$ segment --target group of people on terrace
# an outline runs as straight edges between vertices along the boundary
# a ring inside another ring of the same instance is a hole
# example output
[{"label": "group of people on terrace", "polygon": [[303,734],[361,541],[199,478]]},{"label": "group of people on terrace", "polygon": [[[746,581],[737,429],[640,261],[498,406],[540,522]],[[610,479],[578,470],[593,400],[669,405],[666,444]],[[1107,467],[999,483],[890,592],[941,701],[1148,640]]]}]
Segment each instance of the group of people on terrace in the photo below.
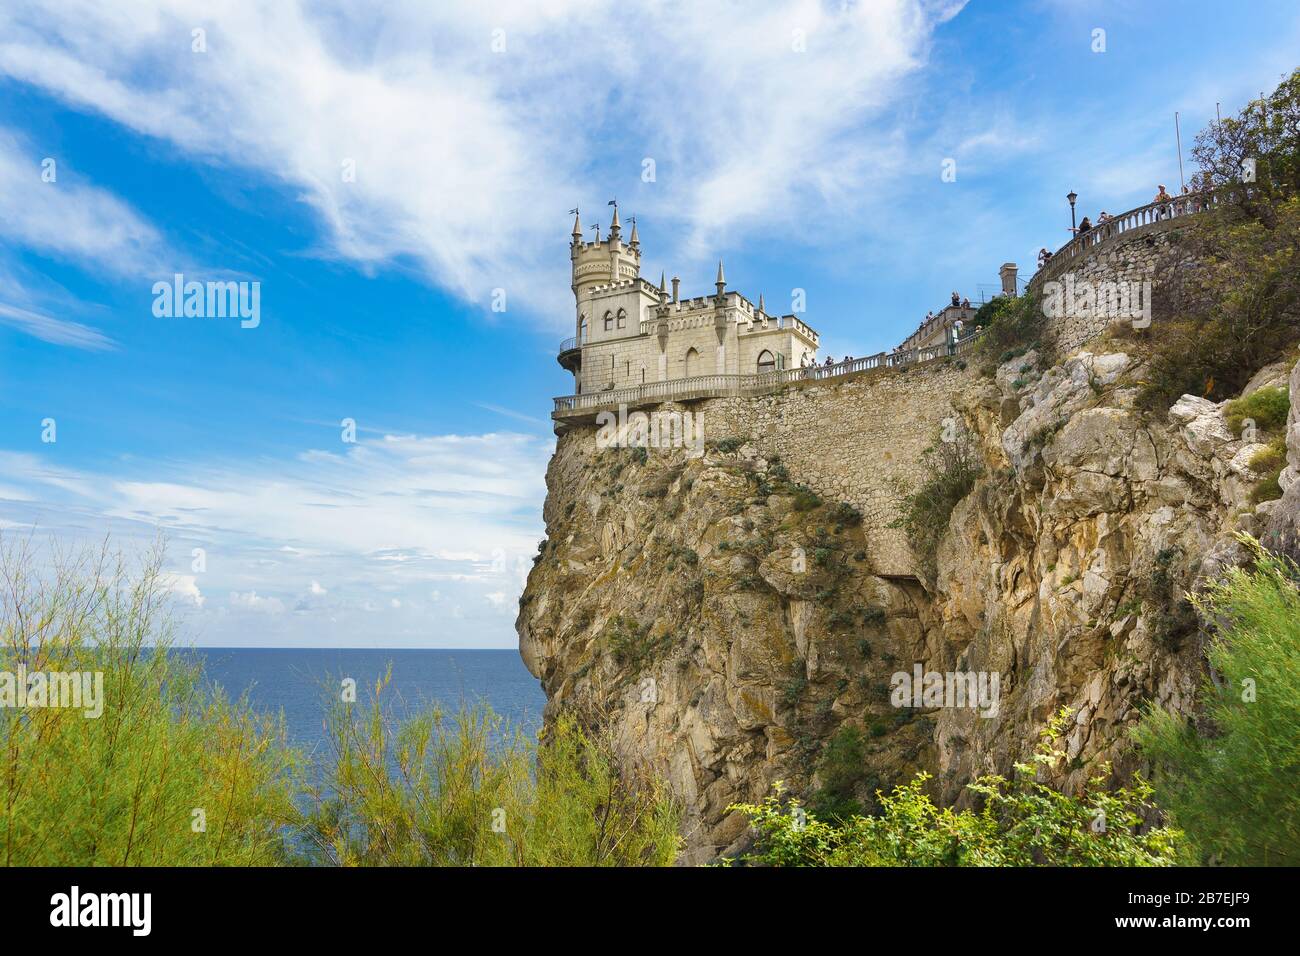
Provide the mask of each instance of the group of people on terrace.
[{"label": "group of people on terrace", "polygon": [[[1170,194],[1164,184],[1158,184],[1156,193],[1150,203],[1157,204],[1156,213],[1157,218],[1164,219],[1209,208],[1208,194],[1213,185],[1209,172],[1200,174],[1199,180],[1194,176],[1192,185],[1185,184],[1177,196]],[[1087,215],[1071,231],[1075,237],[1083,236],[1110,223],[1115,218],[1103,209],[1098,215],[1095,225]],[[1053,258],[1054,253],[1046,248],[1041,248],[1038,255],[1039,270]]]}]

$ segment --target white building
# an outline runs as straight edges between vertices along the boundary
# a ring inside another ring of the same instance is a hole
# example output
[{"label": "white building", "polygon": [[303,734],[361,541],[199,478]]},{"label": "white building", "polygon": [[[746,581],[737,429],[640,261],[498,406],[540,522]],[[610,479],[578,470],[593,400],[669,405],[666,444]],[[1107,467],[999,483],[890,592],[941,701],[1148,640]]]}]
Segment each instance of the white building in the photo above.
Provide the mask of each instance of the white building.
[{"label": "white building", "polygon": [[640,246],[635,220],[629,240],[624,244],[617,207],[606,239],[584,242],[579,218],[575,216],[571,245],[572,287],[575,298],[575,337],[563,344],[558,361],[575,375],[575,395],[657,382],[702,376],[747,374],[796,367],[815,360],[819,335],[794,315],[774,316],[766,314],[761,295],[757,306],[740,293],[727,290],[721,261],[713,294],[684,299],[679,296],[679,278],[673,277],[671,294],[662,275],[659,286],[640,278]]}]

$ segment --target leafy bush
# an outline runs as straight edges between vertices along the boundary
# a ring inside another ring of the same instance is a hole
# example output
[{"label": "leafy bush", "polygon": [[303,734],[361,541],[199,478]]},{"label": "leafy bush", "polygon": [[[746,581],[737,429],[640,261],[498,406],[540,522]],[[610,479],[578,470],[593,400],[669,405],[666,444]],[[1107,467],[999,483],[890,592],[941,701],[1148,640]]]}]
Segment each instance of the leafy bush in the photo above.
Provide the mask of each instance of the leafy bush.
[{"label": "leafy bush", "polygon": [[401,723],[393,721],[382,706],[383,680],[366,708],[337,703],[326,723],[334,755],[324,782],[311,790],[313,805],[303,829],[309,863],[360,866],[568,866],[669,865],[679,850],[678,811],[656,782],[621,778],[612,765],[608,741],[590,736],[568,715],[551,724],[539,747],[507,727],[485,707],[463,710],[452,720],[435,708]]},{"label": "leafy bush", "polygon": [[821,498],[808,488],[800,486],[795,489],[795,493],[793,503],[793,507],[796,512],[805,512],[815,510],[823,504]]},{"label": "leafy bush", "polygon": [[873,783],[876,778],[866,767],[865,735],[859,728],[847,725],[841,727],[826,742],[817,767],[817,775],[821,785],[810,801],[809,808],[821,818],[839,821],[863,812],[863,806],[857,795],[859,790]]},{"label": "leafy bush", "polygon": [[1282,497],[1283,493],[1279,481],[1281,472],[1287,464],[1287,447],[1284,433],[1280,433],[1267,445],[1250,457],[1249,468],[1263,476],[1261,480],[1251,491],[1250,500],[1254,504]]},{"label": "leafy bush", "polygon": [[937,572],[937,550],[955,507],[973,488],[984,469],[964,432],[953,441],[940,441],[923,452],[923,465],[929,474],[914,491],[907,492],[902,487],[901,516],[889,525],[904,531],[912,548],[920,575],[932,586]]},{"label": "leafy bush", "polygon": [[6,866],[132,866],[269,865],[285,861],[284,827],[294,821],[293,787],[297,758],[286,746],[281,722],[254,715],[247,706],[203,685],[196,663],[171,649],[175,627],[167,614],[161,545],[154,548],[134,574],[123,557],[108,550],[54,553],[52,570],[43,576],[29,540],[0,541],[0,672],[102,673],[101,715],[85,717],[85,708],[0,706],[0,730],[4,743],[0,769],[0,836]]},{"label": "leafy bush", "polygon": [[863,516],[857,508],[846,502],[842,502],[835,505],[829,512],[829,519],[840,526],[851,527],[859,525],[863,522]]},{"label": "leafy bush", "polygon": [[1225,416],[1230,431],[1240,436],[1246,418],[1252,420],[1258,429],[1263,430],[1278,428],[1285,425],[1290,405],[1288,387],[1271,387],[1258,389],[1250,395],[1230,401],[1225,408]]},{"label": "leafy bush", "polygon": [[1036,779],[1039,768],[1057,766],[1066,754],[1055,746],[1067,726],[1069,712],[1065,709],[1050,722],[1030,763],[1016,763],[1013,780],[989,775],[969,787],[984,798],[983,809],[956,811],[935,806],[922,789],[930,775],[923,773],[888,794],[877,794],[883,811],[876,817],[853,816],[839,826],[819,819],[815,814],[791,813],[782,804],[781,784],[762,804],[733,806],[747,815],[757,831],[757,852],[746,857],[745,862],[779,866],[1162,866],[1175,864],[1182,846],[1182,833],[1170,828],[1145,828],[1142,817],[1151,811],[1152,788],[1139,777],[1131,788],[1103,789],[1110,769],[1103,765],[1079,797],[1070,797]]},{"label": "leafy bush", "polygon": [[973,320],[975,327],[984,327],[984,333],[977,343],[978,354],[984,357],[988,363],[985,371],[991,373],[993,366],[1019,356],[1031,349],[1046,349],[1043,337],[1046,327],[1046,319],[1036,295],[1028,294],[1023,296],[998,296],[981,306]]},{"label": "leafy bush", "polygon": [[638,625],[635,620],[628,619],[621,615],[616,615],[607,623],[604,634],[610,653],[621,667],[627,668],[632,675],[638,674],[653,659],[655,655],[666,642],[665,636],[657,640],[650,637],[651,624]]},{"label": "leafy bush", "polygon": [[1254,568],[1235,568],[1193,601],[1200,613],[1218,629],[1206,652],[1211,670],[1202,685],[1203,718],[1194,723],[1179,715],[1149,708],[1135,737],[1154,764],[1162,804],[1204,857],[1228,865],[1300,865],[1300,671],[1300,572],[1291,560],[1271,554],[1251,539],[1242,537],[1254,556]]}]

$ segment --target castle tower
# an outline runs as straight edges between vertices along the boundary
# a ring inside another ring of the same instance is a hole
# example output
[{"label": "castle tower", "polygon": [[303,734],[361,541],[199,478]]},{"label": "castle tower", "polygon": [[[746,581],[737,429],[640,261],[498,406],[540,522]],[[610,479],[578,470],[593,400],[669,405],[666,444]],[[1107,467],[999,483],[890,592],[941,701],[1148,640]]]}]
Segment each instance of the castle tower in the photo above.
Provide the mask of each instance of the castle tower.
[{"label": "castle tower", "polygon": [[615,203],[608,235],[602,240],[584,241],[580,219],[575,217],[571,246],[572,287],[580,316],[583,312],[583,303],[590,299],[593,289],[639,278],[640,258],[640,244],[635,222],[630,243],[624,243],[618,209]]}]

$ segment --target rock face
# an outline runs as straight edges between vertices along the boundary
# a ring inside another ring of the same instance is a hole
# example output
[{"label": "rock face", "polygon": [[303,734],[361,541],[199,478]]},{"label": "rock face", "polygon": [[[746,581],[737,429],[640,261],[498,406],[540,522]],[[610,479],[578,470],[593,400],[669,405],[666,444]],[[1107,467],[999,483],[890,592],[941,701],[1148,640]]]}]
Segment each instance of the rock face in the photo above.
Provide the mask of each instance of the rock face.
[{"label": "rock face", "polygon": [[[1050,715],[1064,705],[1076,711],[1061,783],[1074,788],[1108,761],[1119,778],[1137,766],[1125,735],[1145,702],[1187,711],[1201,676],[1202,641],[1183,593],[1241,556],[1234,531],[1262,532],[1300,516],[1300,373],[1281,366],[1253,380],[1249,389],[1290,381],[1293,398],[1285,499],[1254,509],[1247,498],[1257,480],[1247,464],[1256,448],[1229,433],[1220,405],[1186,395],[1159,421],[1134,408],[1137,371],[1128,355],[1081,352],[1048,369],[1032,353],[1006,361],[993,378],[949,368],[932,419],[954,417],[982,461],[982,475],[955,508],[938,548],[936,581],[924,582],[872,560],[883,517],[834,500],[835,483],[811,433],[805,455],[778,455],[772,437],[799,407],[783,395],[699,403],[696,409],[732,431],[697,449],[597,449],[595,427],[573,427],[561,433],[547,478],[546,539],[527,583],[517,624],[523,658],[548,693],[548,716],[567,708],[612,729],[621,761],[662,774],[685,808],[686,862],[699,862],[745,845],[746,820],[727,806],[761,799],[777,779],[807,797],[824,781],[818,770],[828,739],[855,727],[863,740],[855,794],[870,807],[873,793],[927,770],[937,799],[963,804],[966,784],[983,773],[1004,772],[1029,752]],[[895,706],[890,684],[919,665],[926,672],[998,675],[997,712],[966,706]],[[880,406],[853,408],[874,393],[840,389],[836,404],[878,423]],[[861,476],[885,460],[877,455],[836,465]],[[894,425],[907,434],[915,409]]]}]

